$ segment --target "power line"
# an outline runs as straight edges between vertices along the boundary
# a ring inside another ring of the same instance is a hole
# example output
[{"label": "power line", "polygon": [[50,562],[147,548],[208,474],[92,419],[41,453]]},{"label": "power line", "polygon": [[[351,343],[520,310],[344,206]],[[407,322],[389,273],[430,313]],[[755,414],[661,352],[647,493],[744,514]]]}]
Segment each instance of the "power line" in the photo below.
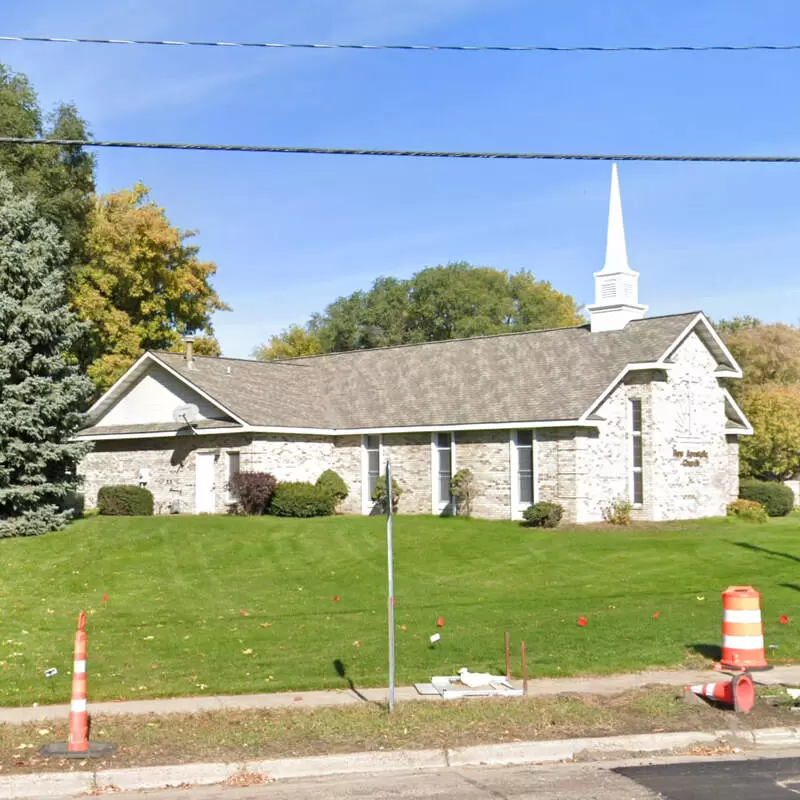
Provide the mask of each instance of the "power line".
[{"label": "power line", "polygon": [[115,39],[75,37],[13,36],[0,36],[0,41],[13,42],[112,45],[136,45],[182,47],[223,47],[273,49],[370,50],[484,52],[586,52],[593,53],[616,52],[700,52],[721,51],[730,52],[753,51],[789,51],[800,50],[800,44],[700,45],[641,46],[637,45],[601,46],[491,45],[400,44],[303,43],[247,42],[129,39]]},{"label": "power line", "polygon": [[708,155],[577,153],[463,151],[439,151],[353,148],[298,147],[265,145],[252,145],[149,142],[84,140],[53,138],[0,137],[0,146],[7,146],[16,144],[38,146],[48,145],[105,148],[258,153],[423,158],[481,159],[490,160],[554,160],[599,161],[766,163],[800,163],[800,155]]}]

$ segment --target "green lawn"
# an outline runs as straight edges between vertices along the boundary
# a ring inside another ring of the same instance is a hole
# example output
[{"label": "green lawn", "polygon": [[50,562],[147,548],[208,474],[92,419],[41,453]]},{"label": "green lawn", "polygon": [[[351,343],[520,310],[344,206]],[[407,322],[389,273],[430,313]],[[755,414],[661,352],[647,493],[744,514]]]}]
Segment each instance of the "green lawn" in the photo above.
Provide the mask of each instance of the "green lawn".
[{"label": "green lawn", "polygon": [[[380,518],[341,517],[311,520],[224,517],[92,518],[40,539],[0,540],[0,705],[68,701],[75,620],[81,608],[88,612],[90,700],[309,689],[344,686],[333,665],[338,658],[357,687],[386,684],[386,577],[385,522]],[[626,530],[566,530],[535,532],[510,523],[400,516],[395,521],[398,682],[412,683],[465,666],[478,670],[504,671],[503,634],[510,630],[517,666],[519,640],[527,641],[531,676],[611,672],[699,662],[692,646],[720,644],[721,590],[731,583],[754,584],[762,593],[767,640],[776,660],[799,660],[800,516],[794,515],[761,527],[719,520]],[[443,640],[433,648],[428,637],[439,630]],[[58,667],[58,677],[45,679],[47,667]],[[781,613],[791,617],[788,626],[777,623]],[[583,629],[576,624],[581,615],[589,620]]]}]

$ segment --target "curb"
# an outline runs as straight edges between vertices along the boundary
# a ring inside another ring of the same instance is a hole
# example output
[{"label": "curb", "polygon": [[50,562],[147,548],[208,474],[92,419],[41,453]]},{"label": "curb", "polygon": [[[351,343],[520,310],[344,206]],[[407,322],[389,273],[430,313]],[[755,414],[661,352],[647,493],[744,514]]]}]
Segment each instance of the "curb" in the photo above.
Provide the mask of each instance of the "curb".
[{"label": "curb", "polygon": [[649,753],[686,748],[700,744],[721,744],[734,739],[754,746],[800,745],[800,730],[782,727],[748,731],[680,732],[526,742],[430,750],[383,751],[289,759],[257,760],[238,763],[202,763],[61,773],[41,773],[0,777],[0,797],[10,800],[84,794],[104,789],[122,791],[162,789],[190,785],[194,786],[220,784],[242,772],[260,775],[273,780],[336,775],[482,766],[507,766],[566,761],[601,753]]}]

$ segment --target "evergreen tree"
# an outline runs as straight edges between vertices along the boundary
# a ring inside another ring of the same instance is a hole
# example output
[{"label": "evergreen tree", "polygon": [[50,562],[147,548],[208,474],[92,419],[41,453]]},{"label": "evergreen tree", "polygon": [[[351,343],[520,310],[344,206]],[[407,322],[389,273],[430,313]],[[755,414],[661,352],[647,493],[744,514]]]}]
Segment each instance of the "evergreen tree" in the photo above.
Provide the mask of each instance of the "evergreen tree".
[{"label": "evergreen tree", "polygon": [[10,180],[0,172],[0,537],[36,535],[62,527],[73,513],[66,508],[69,495],[77,489],[76,466],[89,447],[72,439],[81,422],[80,411],[90,392],[90,382],[71,364],[67,354],[83,327],[69,307],[66,296],[66,278],[68,250],[55,225],[40,217],[34,198],[17,196]]}]

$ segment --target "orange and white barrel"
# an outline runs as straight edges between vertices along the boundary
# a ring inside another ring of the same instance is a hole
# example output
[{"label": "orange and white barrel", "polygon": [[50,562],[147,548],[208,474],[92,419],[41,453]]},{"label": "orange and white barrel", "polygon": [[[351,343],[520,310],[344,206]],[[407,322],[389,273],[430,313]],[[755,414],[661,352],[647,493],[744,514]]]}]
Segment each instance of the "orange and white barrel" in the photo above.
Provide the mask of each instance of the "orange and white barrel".
[{"label": "orange and white barrel", "polygon": [[723,633],[722,656],[719,666],[724,669],[745,670],[769,669],[765,656],[764,638],[760,604],[760,594],[751,586],[730,586],[722,593],[723,603]]},{"label": "orange and white barrel", "polygon": [[86,618],[85,611],[79,615],[78,630],[75,637],[74,659],[71,703],[69,719],[68,752],[83,752],[89,750],[88,732],[87,679],[86,661],[87,655],[87,638],[85,630]]}]

